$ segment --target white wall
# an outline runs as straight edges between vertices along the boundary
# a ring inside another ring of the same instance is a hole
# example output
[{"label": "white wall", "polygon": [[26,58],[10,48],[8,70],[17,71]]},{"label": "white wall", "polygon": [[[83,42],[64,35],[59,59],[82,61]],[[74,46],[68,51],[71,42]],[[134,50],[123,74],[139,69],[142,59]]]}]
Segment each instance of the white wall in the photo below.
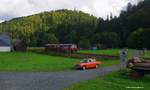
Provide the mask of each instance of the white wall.
[{"label": "white wall", "polygon": [[4,47],[0,46],[0,52],[10,52],[11,51],[11,47],[7,46],[8,47]]}]

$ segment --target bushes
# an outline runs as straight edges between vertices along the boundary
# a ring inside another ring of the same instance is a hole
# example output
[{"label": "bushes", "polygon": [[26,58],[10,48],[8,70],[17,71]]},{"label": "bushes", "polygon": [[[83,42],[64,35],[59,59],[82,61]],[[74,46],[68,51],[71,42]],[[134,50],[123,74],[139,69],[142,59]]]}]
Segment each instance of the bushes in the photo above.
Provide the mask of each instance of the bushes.
[{"label": "bushes", "polygon": [[105,45],[101,44],[96,44],[97,49],[106,49],[107,47]]},{"label": "bushes", "polygon": [[48,33],[38,32],[37,41],[37,46],[43,46],[48,43],[53,44],[54,43],[58,43],[59,41],[57,37],[52,33]]},{"label": "bushes", "polygon": [[81,39],[78,44],[79,47],[85,49],[89,49],[90,47],[90,41],[88,39],[84,38],[85,39]]},{"label": "bushes", "polygon": [[116,33],[112,32],[104,32],[96,34],[94,38],[93,39],[94,42],[92,43],[96,43],[99,44],[99,43],[103,46],[110,48],[114,48],[119,46],[120,42],[120,39]]},{"label": "bushes", "polygon": [[150,50],[150,41],[149,43],[150,35],[150,28],[146,29],[141,28],[141,29],[136,30],[138,31],[134,31],[133,34],[132,32],[128,38],[128,46],[131,48],[149,48]]},{"label": "bushes", "polygon": [[45,48],[46,47],[29,47],[26,49],[30,52],[43,52]]}]

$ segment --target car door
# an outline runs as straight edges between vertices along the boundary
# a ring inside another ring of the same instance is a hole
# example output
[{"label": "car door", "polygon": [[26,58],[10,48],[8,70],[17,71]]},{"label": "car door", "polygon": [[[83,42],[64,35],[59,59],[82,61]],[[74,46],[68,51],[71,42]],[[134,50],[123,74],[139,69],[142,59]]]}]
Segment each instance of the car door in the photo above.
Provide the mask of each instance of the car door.
[{"label": "car door", "polygon": [[91,61],[91,68],[95,68],[96,66],[96,65],[95,61]]},{"label": "car door", "polygon": [[88,60],[88,68],[93,68],[94,66],[94,62],[93,64],[92,60]]},{"label": "car door", "polygon": [[88,60],[87,59],[86,68],[90,68],[91,66],[91,62]]}]

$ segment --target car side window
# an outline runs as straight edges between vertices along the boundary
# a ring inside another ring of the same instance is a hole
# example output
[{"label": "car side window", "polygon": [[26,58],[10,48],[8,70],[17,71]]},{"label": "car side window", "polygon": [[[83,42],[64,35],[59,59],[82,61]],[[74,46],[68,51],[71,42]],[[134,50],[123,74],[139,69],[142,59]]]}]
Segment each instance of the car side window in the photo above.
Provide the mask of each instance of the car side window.
[{"label": "car side window", "polygon": [[89,61],[90,60],[86,60],[85,63],[88,63]]},{"label": "car side window", "polygon": [[90,61],[88,60],[85,62],[88,63]]}]

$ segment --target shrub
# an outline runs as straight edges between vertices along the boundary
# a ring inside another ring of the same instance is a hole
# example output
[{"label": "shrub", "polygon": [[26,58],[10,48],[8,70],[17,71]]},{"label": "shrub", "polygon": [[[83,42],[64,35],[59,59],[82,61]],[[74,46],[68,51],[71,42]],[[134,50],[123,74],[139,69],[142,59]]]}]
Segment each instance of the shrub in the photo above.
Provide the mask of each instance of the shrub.
[{"label": "shrub", "polygon": [[149,48],[150,50],[150,41],[149,43],[150,35],[150,28],[146,29],[140,28],[142,29],[139,29],[130,34],[130,36],[128,38],[128,46],[131,48]]}]

